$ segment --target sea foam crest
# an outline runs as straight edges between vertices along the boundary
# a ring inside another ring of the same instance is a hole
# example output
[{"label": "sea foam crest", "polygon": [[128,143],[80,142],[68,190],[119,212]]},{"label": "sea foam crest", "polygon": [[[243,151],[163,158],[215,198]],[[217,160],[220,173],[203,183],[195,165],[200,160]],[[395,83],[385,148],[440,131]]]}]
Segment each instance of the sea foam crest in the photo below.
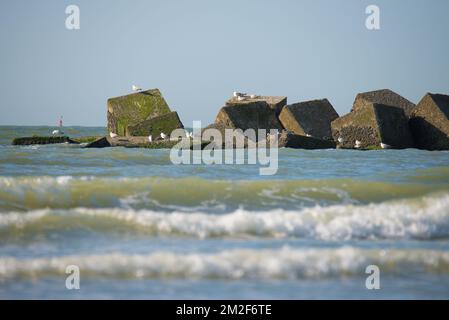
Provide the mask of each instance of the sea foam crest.
[{"label": "sea foam crest", "polygon": [[218,253],[190,253],[184,254],[169,252],[157,252],[145,255],[133,255],[118,253],[99,255],[84,255],[29,259],[20,259],[8,257],[0,257],[0,279],[6,280],[17,278],[36,278],[52,276],[65,277],[65,268],[69,265],[77,265],[83,277],[146,278],[190,278],[253,279],[300,279],[330,277],[351,276],[366,277],[365,270],[366,266],[375,264],[382,270],[382,274],[399,273],[403,270],[410,272],[419,272],[445,274],[449,274],[449,251],[417,250],[369,250],[350,247],[343,247],[335,249],[296,249],[285,247],[277,250],[266,250],[244,249],[223,251]]},{"label": "sea foam crest", "polygon": [[0,237],[19,228],[27,228],[28,233],[53,231],[70,226],[83,227],[104,232],[120,227],[121,230],[129,228],[131,232],[139,232],[156,235],[178,235],[202,238],[217,237],[246,237],[306,238],[336,241],[356,239],[414,239],[421,240],[449,238],[449,195],[443,195],[365,205],[336,205],[324,207],[318,206],[295,211],[275,210],[261,212],[240,209],[227,214],[218,214],[196,213],[175,211],[170,213],[157,212],[148,210],[102,209],[79,208],[67,210],[38,210],[25,213],[12,212],[0,215]]}]

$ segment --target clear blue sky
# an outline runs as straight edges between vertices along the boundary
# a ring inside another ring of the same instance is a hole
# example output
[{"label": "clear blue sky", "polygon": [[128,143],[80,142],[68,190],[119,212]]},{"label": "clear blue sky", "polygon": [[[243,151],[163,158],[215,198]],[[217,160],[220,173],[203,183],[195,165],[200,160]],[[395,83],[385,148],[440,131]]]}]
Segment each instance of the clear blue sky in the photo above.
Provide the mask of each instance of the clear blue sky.
[{"label": "clear blue sky", "polygon": [[[234,90],[267,95],[286,95],[291,103],[311,99],[327,97],[340,114],[348,113],[356,93],[381,88],[391,88],[416,103],[428,91],[449,94],[449,0],[304,0],[288,1],[238,0],[214,1],[206,0],[172,1],[105,0],[41,1],[6,0],[0,2],[0,125],[54,125],[62,114],[67,125],[106,125],[106,98],[129,93],[132,83],[147,88],[159,87],[172,109],[177,110],[186,126],[191,126],[192,120],[202,120],[204,125],[212,122],[218,110]],[[71,32],[65,28],[65,7],[70,4],[77,4],[81,11],[81,30]],[[365,28],[365,8],[371,3],[381,8],[381,31],[370,31]]]}]

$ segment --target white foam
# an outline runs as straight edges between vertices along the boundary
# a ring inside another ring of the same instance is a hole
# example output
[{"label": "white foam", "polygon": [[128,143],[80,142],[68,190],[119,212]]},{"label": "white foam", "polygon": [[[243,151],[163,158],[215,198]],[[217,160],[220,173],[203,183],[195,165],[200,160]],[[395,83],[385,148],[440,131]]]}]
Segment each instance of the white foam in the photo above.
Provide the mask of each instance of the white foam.
[{"label": "white foam", "polygon": [[[373,239],[428,239],[449,238],[449,194],[438,195],[419,198],[366,205],[355,205],[351,204],[322,207],[305,208],[297,211],[273,210],[262,212],[248,211],[240,209],[228,214],[218,214],[196,213],[176,211],[167,213],[144,210],[137,211],[130,209],[94,209],[80,208],[68,210],[40,210],[23,213],[12,212],[0,215],[0,226],[4,228],[13,227],[27,227],[39,230],[50,230],[53,222],[56,228],[67,223],[75,223],[82,227],[84,223],[89,223],[89,228],[94,228],[103,221],[107,221],[109,226],[114,227],[114,220],[116,225],[154,234],[180,234],[199,238],[252,236],[286,238],[305,238],[327,240]],[[41,219],[48,216],[54,218],[41,224]]]},{"label": "white foam", "polygon": [[383,274],[407,272],[417,272],[449,274],[449,252],[445,251],[419,250],[369,250],[346,247],[335,249],[294,249],[285,247],[277,250],[255,250],[251,249],[222,251],[218,253],[192,253],[184,254],[169,252],[158,252],[146,255],[133,255],[118,253],[99,255],[85,255],[30,259],[19,259],[8,257],[0,257],[0,279],[6,279],[27,277],[36,278],[51,276],[66,277],[65,268],[69,265],[77,265],[83,277],[164,278],[187,278],[260,279],[296,279],[350,276],[366,277],[365,268],[369,265],[376,264]]}]

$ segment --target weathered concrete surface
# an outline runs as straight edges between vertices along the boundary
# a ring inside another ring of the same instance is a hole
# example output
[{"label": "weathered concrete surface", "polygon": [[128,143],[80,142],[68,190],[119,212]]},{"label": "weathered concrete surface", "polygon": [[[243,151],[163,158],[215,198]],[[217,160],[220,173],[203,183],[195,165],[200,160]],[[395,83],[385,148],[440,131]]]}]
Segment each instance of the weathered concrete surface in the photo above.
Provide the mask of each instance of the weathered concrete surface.
[{"label": "weathered concrete surface", "polygon": [[310,135],[315,138],[328,140],[332,139],[331,124],[332,121],[338,118],[338,114],[327,99],[320,100],[315,100],[298,103],[285,106],[279,116],[279,120],[285,129],[299,135],[305,136]]},{"label": "weathered concrete surface", "polygon": [[398,94],[388,89],[381,89],[383,90],[370,91],[372,92],[359,93],[356,97],[351,111],[356,111],[361,109],[366,106],[370,107],[369,106],[374,103],[379,104],[387,105],[395,107],[402,109],[407,117],[410,117],[411,112],[415,108],[415,104]]},{"label": "weathered concrete surface", "polygon": [[416,144],[418,148],[429,150],[449,150],[449,95],[435,94],[427,93],[422,99],[412,113],[410,121],[410,127]]},{"label": "weathered concrete surface", "polygon": [[337,119],[331,123],[333,137],[335,141],[344,140],[338,143],[340,148],[346,148],[350,149],[355,148],[356,141],[360,142],[359,149],[366,149],[376,147],[380,147],[381,142],[395,148],[409,148],[414,146],[407,119],[403,110],[400,108],[379,104],[373,103]]},{"label": "weathered concrete surface", "polygon": [[283,148],[283,147],[287,148],[302,149],[336,149],[336,143],[332,140],[325,140],[312,137],[307,137],[307,136],[288,133],[287,131],[283,131],[279,137],[278,144],[279,148]]},{"label": "weathered concrete surface", "polygon": [[249,97],[251,96],[247,96],[243,98],[245,99],[239,101],[237,97],[233,97],[229,99],[226,103],[226,105],[240,105],[255,102],[266,102],[269,106],[270,108],[274,110],[277,116],[279,115],[282,109],[287,103],[287,97],[283,96],[257,96],[253,98]]},{"label": "weathered concrete surface", "polygon": [[245,130],[251,128],[256,130],[261,129],[275,129],[282,130],[282,126],[276,116],[275,110],[270,107],[266,101],[258,101],[256,102],[251,102],[243,104],[239,104],[227,105],[221,108],[216,118],[215,123],[223,126],[226,128],[236,129],[237,128]]},{"label": "weathered concrete surface", "polygon": [[143,121],[137,124],[132,126],[128,126],[126,130],[126,136],[147,136],[152,135],[154,138],[159,137],[161,133],[166,133],[164,134],[170,135],[173,130],[177,129],[184,128],[184,127],[177,113],[178,112],[171,112],[166,114],[149,119]]},{"label": "weathered concrete surface", "polygon": [[[103,137],[94,142],[89,144],[84,147],[87,148],[98,148],[115,147],[136,148],[159,149],[170,149],[176,145],[181,141],[177,140],[161,139],[155,141],[149,142],[148,137],[117,137],[113,138],[109,137]],[[183,140],[190,145],[190,148],[193,148],[193,144],[200,144],[202,149],[209,143],[202,141],[202,142],[190,139],[189,141]]]},{"label": "weathered concrete surface", "polygon": [[158,88],[149,90],[109,99],[108,98],[107,105],[108,130],[121,136],[126,136],[126,128],[137,124],[148,119],[163,115],[171,112],[169,107]]},{"label": "weathered concrete surface", "polygon": [[24,137],[16,138],[12,141],[12,145],[37,145],[54,144],[67,143],[74,144],[78,144],[78,142],[69,138],[68,136],[33,136],[31,137]]}]

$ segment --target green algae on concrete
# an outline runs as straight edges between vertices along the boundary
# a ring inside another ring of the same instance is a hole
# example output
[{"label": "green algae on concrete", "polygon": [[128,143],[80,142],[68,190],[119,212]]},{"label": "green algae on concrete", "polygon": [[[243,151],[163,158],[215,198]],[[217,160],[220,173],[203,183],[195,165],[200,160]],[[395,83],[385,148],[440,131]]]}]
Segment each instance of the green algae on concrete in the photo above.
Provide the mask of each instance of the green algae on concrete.
[{"label": "green algae on concrete", "polygon": [[113,98],[108,99],[107,106],[108,130],[121,136],[125,136],[127,127],[129,126],[133,126],[143,121],[172,112],[158,88],[148,90]]},{"label": "green algae on concrete", "polygon": [[12,141],[12,145],[38,145],[53,144],[66,143],[77,144],[78,142],[71,139],[67,136],[34,136],[30,137],[24,137],[16,138]]},{"label": "green algae on concrete", "polygon": [[145,120],[133,126],[128,126],[126,130],[126,136],[147,136],[151,135],[155,138],[159,137],[161,133],[166,133],[164,134],[170,135],[172,131],[176,129],[180,129],[184,128],[184,127],[178,116],[177,112],[171,112],[164,115]]}]

